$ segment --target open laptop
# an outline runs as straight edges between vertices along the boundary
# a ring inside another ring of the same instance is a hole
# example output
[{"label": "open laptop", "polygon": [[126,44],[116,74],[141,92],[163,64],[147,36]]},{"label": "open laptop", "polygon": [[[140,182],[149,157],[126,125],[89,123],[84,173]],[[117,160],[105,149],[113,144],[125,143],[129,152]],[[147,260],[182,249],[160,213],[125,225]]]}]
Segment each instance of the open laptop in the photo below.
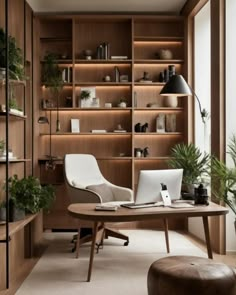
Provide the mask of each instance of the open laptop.
[{"label": "open laptop", "polygon": [[171,200],[176,200],[180,199],[181,193],[181,188],[183,172],[183,169],[168,169],[164,170],[141,170],[139,174],[139,178],[137,191],[135,203],[122,204],[123,207],[132,208],[142,208],[163,205],[162,199],[160,191],[161,191],[161,183],[165,184],[169,193]]}]

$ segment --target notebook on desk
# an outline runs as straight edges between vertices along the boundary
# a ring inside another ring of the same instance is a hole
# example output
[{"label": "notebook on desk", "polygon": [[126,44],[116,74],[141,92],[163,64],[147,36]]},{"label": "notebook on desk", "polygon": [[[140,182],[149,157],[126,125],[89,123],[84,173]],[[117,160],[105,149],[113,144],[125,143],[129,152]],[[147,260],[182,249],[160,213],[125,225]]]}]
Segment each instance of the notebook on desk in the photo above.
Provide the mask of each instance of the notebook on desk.
[{"label": "notebook on desk", "polygon": [[154,207],[163,205],[163,203],[160,191],[161,191],[161,183],[164,183],[166,185],[171,198],[171,200],[176,200],[180,199],[181,193],[180,195],[181,189],[183,169],[167,169],[165,170],[141,170],[139,174],[139,178],[137,191],[135,203],[131,203],[123,204],[120,206],[132,209]]}]

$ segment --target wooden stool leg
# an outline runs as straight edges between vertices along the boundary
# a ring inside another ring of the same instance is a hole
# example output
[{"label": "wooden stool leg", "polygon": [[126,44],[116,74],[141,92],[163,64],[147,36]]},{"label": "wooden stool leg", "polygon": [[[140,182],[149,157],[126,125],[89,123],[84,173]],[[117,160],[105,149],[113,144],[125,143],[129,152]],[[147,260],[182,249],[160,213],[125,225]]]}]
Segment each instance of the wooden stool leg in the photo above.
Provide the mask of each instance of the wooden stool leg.
[{"label": "wooden stool leg", "polygon": [[98,222],[94,222],[94,226],[92,242],[90,254],[90,258],[89,265],[87,281],[90,282],[92,270],[94,255],[95,248],[97,236],[98,226]]},{"label": "wooden stool leg", "polygon": [[164,228],[165,234],[166,245],[167,253],[170,253],[169,241],[168,228],[168,219],[166,218],[163,219],[164,224]]}]

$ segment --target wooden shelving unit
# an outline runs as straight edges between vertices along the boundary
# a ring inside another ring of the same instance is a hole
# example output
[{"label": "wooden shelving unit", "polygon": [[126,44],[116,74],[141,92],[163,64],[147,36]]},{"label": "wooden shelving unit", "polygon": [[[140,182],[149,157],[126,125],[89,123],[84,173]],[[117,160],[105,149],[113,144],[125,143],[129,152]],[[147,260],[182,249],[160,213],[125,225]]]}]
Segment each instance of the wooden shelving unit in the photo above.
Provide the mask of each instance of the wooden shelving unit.
[{"label": "wooden shelving unit", "polygon": [[[52,118],[52,152],[63,159],[65,153],[92,153],[97,159],[101,170],[105,177],[115,184],[129,187],[135,190],[137,185],[139,170],[144,169],[166,169],[171,149],[177,143],[187,141],[187,105],[184,98],[178,101],[178,107],[167,107],[163,98],[159,94],[165,82],[159,80],[160,72],[164,71],[170,65],[174,65],[177,73],[184,75],[185,59],[184,18],[175,16],[158,16],[100,15],[42,16],[37,17],[37,28],[40,33],[37,41],[40,47],[38,58],[38,69],[40,78],[40,69],[43,65],[44,56],[47,51],[55,53],[59,56],[58,63],[61,68],[72,67],[72,78],[71,83],[65,84],[60,99],[58,111],[55,107],[57,103],[54,99],[54,107],[39,110],[43,114],[51,112]],[[79,102],[81,87],[95,87],[100,104],[100,108],[81,108]],[[176,128],[175,132],[156,133],[156,119],[159,114],[172,114],[176,116]],[[39,132],[39,159],[47,153],[49,141],[49,127],[41,124]],[[109,43],[110,54],[107,59],[97,57],[98,47],[104,43]],[[38,99],[44,99],[53,100],[48,90],[38,84]],[[173,55],[171,59],[161,59],[156,56],[160,49],[170,49]],[[70,119],[80,119],[80,133],[71,133],[70,124]],[[149,155],[145,158],[136,158],[134,149],[149,147]],[[118,67],[120,75],[128,75],[128,82],[116,82],[115,75],[115,67]],[[136,133],[134,127],[138,123],[144,124],[148,123],[147,133]],[[62,193],[58,192],[58,205],[60,201],[66,209],[69,199],[63,201],[64,189]],[[147,71],[152,82],[146,84],[139,81]],[[51,228],[58,226],[49,218],[45,218],[45,227]],[[55,132],[57,111],[59,115],[61,126],[60,132]],[[91,60],[87,60],[84,55],[86,48],[93,52]],[[118,107],[121,98],[127,101],[127,108]],[[113,133],[119,124],[127,133]],[[90,133],[94,129],[106,129],[107,133]],[[67,96],[71,97],[72,107],[66,107],[66,100]],[[111,56],[125,56],[125,59],[111,59]],[[111,82],[103,82],[106,75],[110,76]],[[105,108],[105,103],[112,103],[112,108]],[[66,216],[66,222],[72,224]],[[51,213],[56,215],[58,209]],[[154,107],[147,106],[155,103]]]}]

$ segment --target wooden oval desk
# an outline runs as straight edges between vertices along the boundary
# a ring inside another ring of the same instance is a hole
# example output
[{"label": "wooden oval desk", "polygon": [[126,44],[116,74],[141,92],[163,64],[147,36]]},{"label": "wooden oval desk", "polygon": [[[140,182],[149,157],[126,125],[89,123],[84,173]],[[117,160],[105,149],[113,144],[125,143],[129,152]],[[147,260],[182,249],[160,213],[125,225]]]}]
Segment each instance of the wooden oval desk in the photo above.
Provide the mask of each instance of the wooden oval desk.
[{"label": "wooden oval desk", "polygon": [[226,215],[229,211],[224,207],[210,202],[209,206],[197,206],[193,208],[178,208],[160,207],[156,207],[137,209],[130,209],[121,207],[116,211],[95,211],[96,204],[72,204],[68,207],[68,211],[71,216],[80,220],[84,220],[88,221],[93,222],[94,226],[92,244],[90,253],[90,257],[87,281],[89,282],[91,278],[92,269],[97,233],[98,225],[101,221],[102,223],[109,222],[124,222],[137,221],[162,218],[165,219],[176,217],[202,217],[203,221],[207,250],[209,258],[213,258],[209,231],[208,216]]}]

